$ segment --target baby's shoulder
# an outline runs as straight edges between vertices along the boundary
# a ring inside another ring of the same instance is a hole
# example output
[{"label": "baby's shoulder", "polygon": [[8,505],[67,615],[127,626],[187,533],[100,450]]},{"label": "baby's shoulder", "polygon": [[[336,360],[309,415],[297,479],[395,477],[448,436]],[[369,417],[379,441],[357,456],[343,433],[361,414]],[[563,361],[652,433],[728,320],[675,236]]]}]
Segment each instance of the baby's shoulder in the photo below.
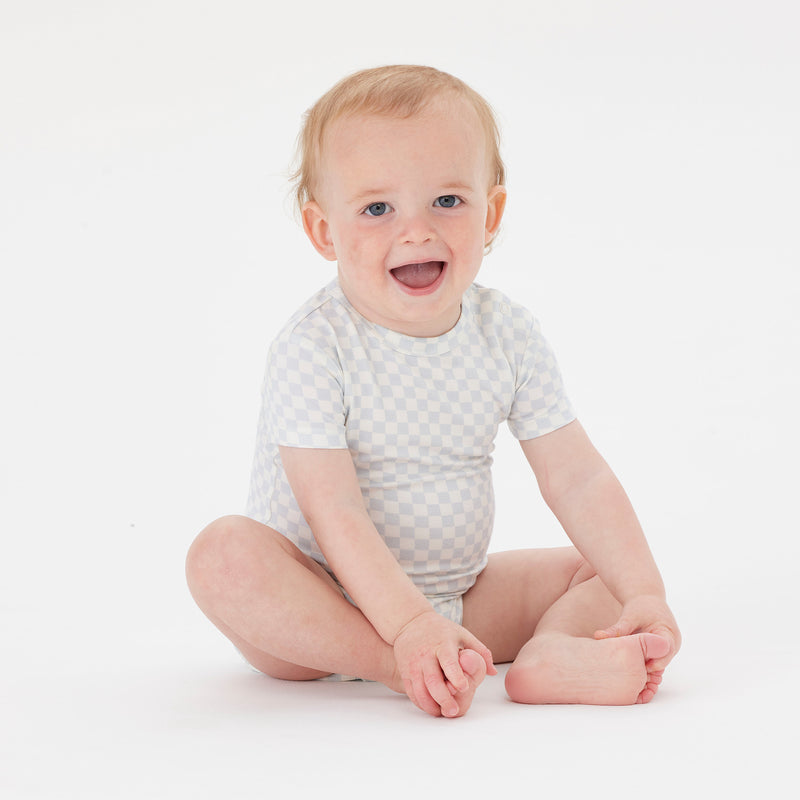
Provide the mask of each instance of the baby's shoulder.
[{"label": "baby's shoulder", "polygon": [[538,326],[537,320],[531,311],[525,306],[512,300],[500,290],[473,284],[470,290],[470,300],[475,320],[478,326],[488,332],[493,330],[499,333],[505,332],[511,334],[516,333],[525,336]]},{"label": "baby's shoulder", "polygon": [[274,342],[293,340],[304,340],[321,344],[335,337],[335,330],[343,312],[336,290],[335,284],[329,284],[318,291],[302,304],[289,318],[280,330]]}]

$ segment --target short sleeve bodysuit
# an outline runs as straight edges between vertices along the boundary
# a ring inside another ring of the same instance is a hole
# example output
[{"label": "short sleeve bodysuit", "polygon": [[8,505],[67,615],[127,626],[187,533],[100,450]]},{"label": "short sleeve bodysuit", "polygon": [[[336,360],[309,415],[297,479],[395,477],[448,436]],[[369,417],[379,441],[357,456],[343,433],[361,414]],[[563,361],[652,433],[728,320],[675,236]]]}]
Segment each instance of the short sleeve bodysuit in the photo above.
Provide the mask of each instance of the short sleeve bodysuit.
[{"label": "short sleeve bodysuit", "polygon": [[496,291],[473,284],[464,295],[459,323],[444,335],[431,339],[408,337],[369,322],[351,306],[335,279],[300,308],[272,344],[268,358],[247,511],[247,515],[276,529],[324,567],[329,568],[295,500],[282,467],[278,446],[350,450],[367,510],[380,535],[417,587],[429,598],[458,597],[471,587],[486,564],[494,513],[494,500],[490,470],[498,424],[506,420],[516,439],[530,439],[550,432],[575,419],[555,359],[531,314]]}]

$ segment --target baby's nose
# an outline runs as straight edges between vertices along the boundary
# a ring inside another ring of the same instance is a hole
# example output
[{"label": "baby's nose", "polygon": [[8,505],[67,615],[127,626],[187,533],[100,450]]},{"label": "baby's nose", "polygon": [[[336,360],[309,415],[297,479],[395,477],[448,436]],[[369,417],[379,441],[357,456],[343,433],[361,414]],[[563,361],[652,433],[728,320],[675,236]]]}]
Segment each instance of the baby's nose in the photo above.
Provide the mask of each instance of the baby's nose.
[{"label": "baby's nose", "polygon": [[429,215],[425,213],[416,214],[407,216],[403,221],[403,225],[400,232],[400,236],[403,243],[408,244],[421,244],[432,240],[435,236],[435,231],[431,221]]}]

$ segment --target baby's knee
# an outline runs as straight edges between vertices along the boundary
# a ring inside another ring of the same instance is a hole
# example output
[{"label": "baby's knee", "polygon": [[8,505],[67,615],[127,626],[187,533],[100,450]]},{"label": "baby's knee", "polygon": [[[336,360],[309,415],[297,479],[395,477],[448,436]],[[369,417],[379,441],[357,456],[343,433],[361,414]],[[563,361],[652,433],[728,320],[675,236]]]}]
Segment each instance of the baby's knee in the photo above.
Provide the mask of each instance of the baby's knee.
[{"label": "baby's knee", "polygon": [[249,530],[254,521],[244,517],[232,515],[220,518],[209,525],[196,537],[189,549],[186,560],[186,577],[191,592],[197,598],[220,584],[224,576],[237,572],[237,566],[247,561],[252,551],[252,535]]}]

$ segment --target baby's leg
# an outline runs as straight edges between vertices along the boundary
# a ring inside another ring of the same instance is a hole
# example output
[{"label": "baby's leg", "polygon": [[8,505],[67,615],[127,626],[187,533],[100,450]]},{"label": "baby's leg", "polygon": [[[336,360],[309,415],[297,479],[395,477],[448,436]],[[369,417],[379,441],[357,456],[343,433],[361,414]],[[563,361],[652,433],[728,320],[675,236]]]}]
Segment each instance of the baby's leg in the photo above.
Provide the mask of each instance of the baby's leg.
[{"label": "baby's leg", "polygon": [[665,638],[647,633],[595,641],[593,631],[606,627],[618,617],[621,607],[598,578],[594,577],[571,587],[542,617],[531,640],[522,648],[506,677],[506,687],[511,699],[523,703],[574,703],[604,705],[624,705],[647,702],[654,696],[661,681],[661,673],[647,668],[650,662],[667,654],[670,646]]},{"label": "baby's leg", "polygon": [[192,595],[204,613],[239,650],[255,668],[273,677],[290,680],[311,680],[335,672],[382,682],[394,690],[402,692],[402,683],[396,674],[393,650],[379,636],[361,612],[346,600],[334,582],[321,566],[303,554],[293,543],[270,528],[245,517],[225,517],[211,524],[194,541],[187,558],[187,578]]},{"label": "baby's leg", "polygon": [[464,625],[491,649],[498,663],[514,661],[506,677],[506,689],[513,700],[524,703],[626,704],[651,700],[661,679],[660,673],[648,672],[647,661],[665,654],[669,646],[665,639],[648,634],[598,641],[593,638],[594,631],[606,627],[617,620],[621,607],[574,548],[553,549],[512,551],[490,555],[487,567],[464,598]]}]

